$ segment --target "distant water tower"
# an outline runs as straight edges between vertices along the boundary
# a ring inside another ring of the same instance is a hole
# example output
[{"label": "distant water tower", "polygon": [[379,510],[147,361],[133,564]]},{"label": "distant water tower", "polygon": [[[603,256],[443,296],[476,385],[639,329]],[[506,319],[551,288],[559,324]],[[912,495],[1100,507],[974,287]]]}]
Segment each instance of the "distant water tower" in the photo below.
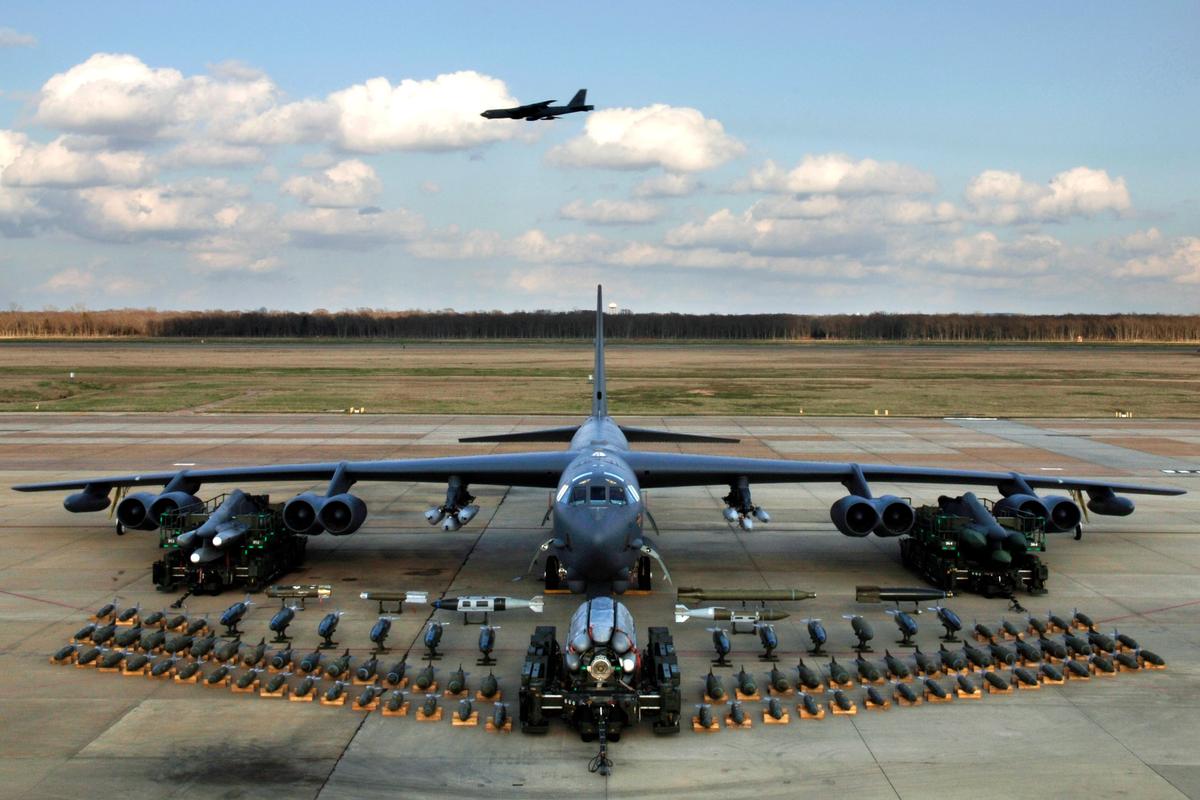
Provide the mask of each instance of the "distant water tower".
[{"label": "distant water tower", "polygon": [[616,314],[618,312],[619,308],[618,304],[614,302],[609,302],[607,309],[608,313],[612,314]]}]

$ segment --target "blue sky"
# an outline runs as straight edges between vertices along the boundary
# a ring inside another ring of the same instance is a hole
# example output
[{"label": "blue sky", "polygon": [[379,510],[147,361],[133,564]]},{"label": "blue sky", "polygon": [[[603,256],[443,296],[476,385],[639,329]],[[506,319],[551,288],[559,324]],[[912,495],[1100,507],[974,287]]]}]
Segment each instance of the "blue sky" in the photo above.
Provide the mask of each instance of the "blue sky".
[{"label": "blue sky", "polygon": [[[677,3],[609,5],[604,12],[555,4],[173,4],[9,4],[0,10],[0,304],[25,307],[294,308],[567,308],[587,305],[590,285],[601,280],[619,303],[639,310],[844,312],[895,311],[1197,311],[1200,307],[1200,151],[1194,143],[1200,120],[1200,7],[1193,3],[1121,5],[840,5]],[[597,111],[544,124],[483,121],[477,113],[493,104],[567,98],[584,85]]]}]

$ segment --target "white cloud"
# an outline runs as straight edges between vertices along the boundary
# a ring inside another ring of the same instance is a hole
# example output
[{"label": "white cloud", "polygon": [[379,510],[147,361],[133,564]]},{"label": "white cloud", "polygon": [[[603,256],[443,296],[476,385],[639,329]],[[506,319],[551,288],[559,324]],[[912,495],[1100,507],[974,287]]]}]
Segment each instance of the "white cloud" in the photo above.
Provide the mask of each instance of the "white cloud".
[{"label": "white cloud", "polygon": [[382,184],[373,168],[360,160],[352,159],[337,163],[320,174],[294,177],[284,182],[280,190],[293,196],[306,205],[315,207],[338,208],[351,208],[365,206],[375,202],[382,190]]},{"label": "white cloud", "polygon": [[[39,207],[32,195],[26,190],[9,186],[0,179],[0,232],[10,236],[29,235],[32,231],[31,224],[48,216],[47,212]],[[18,159],[29,145],[29,139],[25,134],[14,131],[0,129],[0,177],[11,164]]]},{"label": "white cloud", "polygon": [[136,188],[102,187],[83,189],[75,193],[72,199],[74,208],[68,209],[64,225],[85,236],[126,241],[149,238],[184,240],[206,232],[235,229],[243,225],[252,210],[237,198],[244,190],[219,179],[201,179],[196,181]]},{"label": "white cloud", "polygon": [[37,45],[38,41],[37,37],[31,34],[23,33],[7,27],[0,27],[0,49],[5,48],[12,48],[33,47]]},{"label": "white cloud", "polygon": [[169,150],[158,162],[164,167],[171,168],[206,167],[239,167],[262,163],[266,158],[266,154],[261,148],[254,146],[231,144],[209,140],[192,140],[183,142]]},{"label": "white cloud", "polygon": [[403,209],[388,210],[368,209],[357,210],[345,208],[313,208],[284,215],[281,221],[283,229],[290,235],[292,242],[300,246],[322,248],[368,249],[395,242],[407,241],[421,234],[426,229],[422,216]]},{"label": "white cloud", "polygon": [[1178,284],[1200,284],[1200,237],[1186,236],[1165,242],[1156,229],[1151,229],[1143,235],[1134,234],[1136,246],[1143,250],[1157,250],[1125,261],[1116,272],[1116,276],[1144,279],[1167,279]]},{"label": "white cloud", "polygon": [[735,187],[744,190],[798,194],[832,194],[845,195],[868,194],[921,194],[936,191],[937,183],[933,176],[914,167],[896,162],[881,162],[869,158],[856,161],[842,153],[808,154],[793,169],[786,170],[769,160],[760,167],[752,170],[748,178]]},{"label": "white cloud", "polygon": [[1060,263],[1065,250],[1064,245],[1054,237],[1043,234],[1029,234],[1010,240],[1002,240],[992,231],[982,231],[970,236],[956,238],[947,243],[924,248],[909,255],[909,261],[940,266],[954,271],[987,272],[1009,277],[1049,272]]},{"label": "white cloud", "polygon": [[403,80],[394,87],[385,77],[374,78],[330,95],[328,99],[337,114],[336,142],[345,149],[360,152],[379,152],[391,150],[440,150],[461,149],[513,138],[519,133],[519,123],[484,119],[479,114],[484,109],[518,104],[501,80],[472,71],[441,74],[431,80]]},{"label": "white cloud", "polygon": [[45,145],[27,142],[17,157],[3,169],[2,180],[5,185],[20,187],[49,187],[62,188],[107,185],[113,184],[134,185],[145,182],[154,174],[149,160],[143,152],[131,150],[115,151],[76,149],[70,137],[60,137]]},{"label": "white cloud", "polygon": [[1124,178],[1111,178],[1106,171],[1081,166],[1059,173],[1045,186],[1028,182],[1018,173],[999,170],[986,170],[969,182],[965,192],[965,198],[974,211],[975,219],[981,223],[1002,225],[1035,222],[1062,221],[1074,216],[1091,217],[1104,212],[1123,213],[1131,207],[1131,200]]},{"label": "white cloud", "polygon": [[441,186],[436,182],[431,180],[427,180],[420,183],[418,188],[423,194],[430,195],[435,195],[441,193]]},{"label": "white cloud", "polygon": [[639,170],[660,167],[677,174],[711,169],[741,155],[746,149],[741,142],[727,134],[719,121],[706,118],[696,109],[657,104],[642,108],[607,109],[589,114],[583,134],[551,150],[547,155],[549,162],[565,166]]},{"label": "white cloud", "polygon": [[687,196],[702,188],[702,184],[690,175],[678,173],[665,173],[648,177],[637,184],[632,191],[633,196],[637,198],[659,198]]},{"label": "white cloud", "polygon": [[91,272],[82,270],[78,268],[69,268],[52,275],[40,288],[52,292],[77,291],[91,289],[96,285],[96,276]]},{"label": "white cloud", "polygon": [[559,212],[562,218],[580,221],[591,224],[609,225],[647,224],[658,220],[662,214],[662,207],[647,202],[598,199],[589,203],[577,199],[563,206]]},{"label": "white cloud", "polygon": [[240,67],[215,68],[212,76],[186,77],[174,68],[151,68],[136,57],[128,54],[97,53],[85,61],[50,78],[41,88],[35,119],[40,124],[69,131],[113,135],[128,139],[182,138],[191,128],[206,127],[216,130],[232,126],[239,120],[263,111],[275,101],[278,90],[266,76]]}]

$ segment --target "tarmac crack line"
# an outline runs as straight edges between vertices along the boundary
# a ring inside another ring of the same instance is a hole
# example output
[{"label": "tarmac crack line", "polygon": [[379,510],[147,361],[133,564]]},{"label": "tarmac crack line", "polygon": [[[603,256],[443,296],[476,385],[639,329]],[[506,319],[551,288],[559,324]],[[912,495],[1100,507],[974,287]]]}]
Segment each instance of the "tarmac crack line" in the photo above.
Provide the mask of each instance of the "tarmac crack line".
[{"label": "tarmac crack line", "polygon": [[[314,797],[320,797],[347,752],[372,714],[368,713],[363,715],[355,729],[342,748],[325,778],[318,789]],[[483,526],[471,544],[457,568],[446,583],[443,593],[449,591],[469,561],[478,545],[490,526]],[[431,608],[426,618],[410,641],[402,659],[406,662],[426,627],[438,609]],[[510,486],[499,499],[493,519],[497,514],[511,491]]]},{"label": "tarmac crack line", "polygon": [[865,747],[882,775],[888,783],[895,796],[899,799],[901,796],[877,757],[873,751],[855,720],[851,719],[850,722]]}]

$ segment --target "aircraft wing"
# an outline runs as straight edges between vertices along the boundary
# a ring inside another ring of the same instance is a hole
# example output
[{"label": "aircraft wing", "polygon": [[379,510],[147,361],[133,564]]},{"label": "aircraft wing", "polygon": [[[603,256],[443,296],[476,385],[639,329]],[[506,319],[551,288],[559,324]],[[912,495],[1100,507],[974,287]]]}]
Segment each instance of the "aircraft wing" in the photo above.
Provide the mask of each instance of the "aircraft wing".
[{"label": "aircraft wing", "polygon": [[855,468],[860,469],[866,481],[998,486],[1021,478],[1032,488],[1057,488],[1067,490],[1111,490],[1119,493],[1161,495],[1183,495],[1186,491],[1170,487],[1156,487],[1094,479],[1012,473],[882,465],[761,459],[633,451],[623,456],[635,473],[642,488],[730,484],[745,476],[752,483],[775,483],[810,482],[840,483],[853,479]]},{"label": "aircraft wing", "polygon": [[[186,479],[200,484],[281,481],[307,481],[330,480],[340,468],[349,481],[443,482],[454,476],[469,484],[554,488],[562,472],[577,455],[569,451],[555,451],[403,460],[318,463],[184,470]],[[12,488],[25,492],[76,489],[166,485],[180,474],[179,470],[171,472],[158,472],[19,485]]]}]

